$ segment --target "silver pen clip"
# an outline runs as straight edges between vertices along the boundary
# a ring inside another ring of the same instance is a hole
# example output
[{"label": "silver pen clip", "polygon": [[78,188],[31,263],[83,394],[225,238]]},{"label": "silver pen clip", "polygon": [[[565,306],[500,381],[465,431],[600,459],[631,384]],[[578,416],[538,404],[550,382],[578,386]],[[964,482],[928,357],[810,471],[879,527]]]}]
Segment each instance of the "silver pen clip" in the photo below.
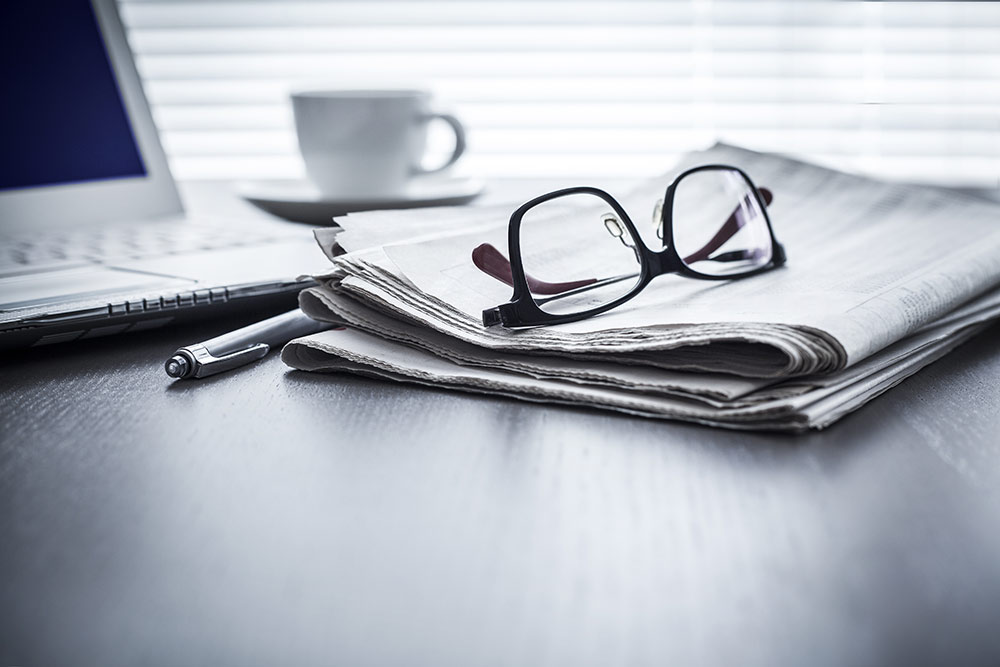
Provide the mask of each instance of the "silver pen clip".
[{"label": "silver pen clip", "polygon": [[200,378],[233,369],[265,357],[271,348],[267,343],[259,343],[221,356],[216,356],[203,344],[196,344],[180,348],[165,364],[167,374],[175,378]]}]

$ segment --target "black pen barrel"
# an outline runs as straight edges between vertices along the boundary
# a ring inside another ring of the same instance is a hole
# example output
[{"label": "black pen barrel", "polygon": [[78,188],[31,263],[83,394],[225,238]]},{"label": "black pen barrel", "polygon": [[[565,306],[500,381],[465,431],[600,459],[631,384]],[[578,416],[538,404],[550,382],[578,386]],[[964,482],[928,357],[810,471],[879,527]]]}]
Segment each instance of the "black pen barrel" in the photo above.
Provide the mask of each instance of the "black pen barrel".
[{"label": "black pen barrel", "polygon": [[309,318],[299,308],[286,313],[261,321],[203,342],[202,345],[215,356],[221,356],[256,344],[265,343],[272,349],[278,348],[291,339],[310,334],[329,327],[329,325]]}]

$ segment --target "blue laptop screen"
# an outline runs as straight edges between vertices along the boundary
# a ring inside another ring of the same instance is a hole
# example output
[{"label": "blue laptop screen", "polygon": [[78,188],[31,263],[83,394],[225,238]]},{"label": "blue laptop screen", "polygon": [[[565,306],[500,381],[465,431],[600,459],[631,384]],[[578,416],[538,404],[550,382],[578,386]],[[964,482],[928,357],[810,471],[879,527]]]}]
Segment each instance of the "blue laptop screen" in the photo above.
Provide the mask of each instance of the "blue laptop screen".
[{"label": "blue laptop screen", "polygon": [[0,20],[0,61],[4,70],[0,82],[0,190],[142,176],[146,172],[91,5],[87,0],[45,0],[5,3]]}]

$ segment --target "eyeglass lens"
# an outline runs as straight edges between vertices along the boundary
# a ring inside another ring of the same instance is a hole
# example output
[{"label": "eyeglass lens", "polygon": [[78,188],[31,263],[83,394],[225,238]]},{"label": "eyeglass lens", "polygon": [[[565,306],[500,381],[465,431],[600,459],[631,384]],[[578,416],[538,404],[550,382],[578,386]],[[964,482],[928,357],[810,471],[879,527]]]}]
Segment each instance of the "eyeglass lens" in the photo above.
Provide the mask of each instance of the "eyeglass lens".
[{"label": "eyeglass lens", "polygon": [[753,271],[766,265],[771,261],[773,252],[771,237],[765,216],[751,185],[740,172],[728,169],[710,169],[690,173],[678,182],[674,193],[672,226],[674,245],[680,258],[689,268],[702,274],[713,276],[735,276]]},{"label": "eyeglass lens", "polygon": [[539,204],[526,211],[521,222],[519,239],[524,272],[533,299],[543,312],[561,315],[580,313],[614,301],[631,291],[639,280],[641,261],[636,241],[610,204],[596,195],[576,193],[556,198]]}]

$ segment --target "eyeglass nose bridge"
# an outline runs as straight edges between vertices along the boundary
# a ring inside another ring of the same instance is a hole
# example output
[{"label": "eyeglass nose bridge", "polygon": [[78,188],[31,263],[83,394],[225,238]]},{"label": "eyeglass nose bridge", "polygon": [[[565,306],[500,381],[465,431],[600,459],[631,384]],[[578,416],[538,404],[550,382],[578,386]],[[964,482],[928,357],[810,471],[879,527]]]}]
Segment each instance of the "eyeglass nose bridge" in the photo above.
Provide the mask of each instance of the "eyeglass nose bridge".
[{"label": "eyeglass nose bridge", "polygon": [[665,274],[676,273],[680,272],[683,268],[683,264],[675,252],[671,252],[671,248],[664,248],[660,250],[651,252],[648,258],[648,264],[650,276],[653,277]]},{"label": "eyeglass nose bridge", "polygon": [[[650,277],[654,277],[662,274],[679,272],[684,266],[675,254],[666,249],[659,251],[653,251],[648,261]],[[609,234],[634,252],[638,263],[642,263],[642,252],[632,240],[616,214],[608,212],[602,216],[602,221]],[[662,240],[662,213],[663,199],[657,202],[654,212],[654,220],[659,217],[657,236]]]}]

